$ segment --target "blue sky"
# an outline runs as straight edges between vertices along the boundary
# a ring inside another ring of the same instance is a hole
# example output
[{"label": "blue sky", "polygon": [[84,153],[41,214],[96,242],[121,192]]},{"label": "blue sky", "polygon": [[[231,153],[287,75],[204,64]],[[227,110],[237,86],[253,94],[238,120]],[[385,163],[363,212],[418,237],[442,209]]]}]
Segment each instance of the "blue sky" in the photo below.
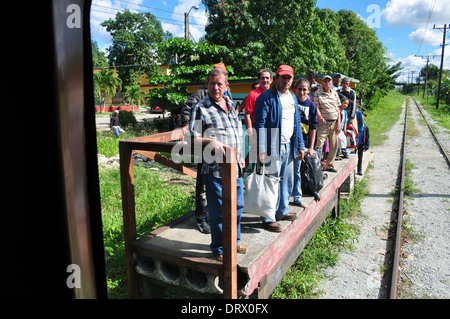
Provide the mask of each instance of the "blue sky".
[{"label": "blue sky", "polygon": [[[444,23],[450,24],[450,0],[318,0],[316,5],[320,8],[329,8],[335,11],[346,9],[354,11],[376,31],[379,39],[386,48],[386,56],[392,59],[392,63],[401,62],[404,69],[402,77],[406,77],[407,72],[413,70],[417,73],[427,62],[423,59],[414,55],[440,55],[442,49],[443,31],[433,30],[433,26],[443,27]],[[207,13],[200,0],[93,0],[91,10],[91,37],[98,42],[100,49],[105,50],[110,44],[111,37],[99,24],[103,21],[114,17],[117,12],[126,8],[136,12],[151,12],[160,20],[164,29],[169,31],[176,36],[184,36],[184,12],[188,12],[191,7],[197,5],[200,9],[190,11],[190,33],[196,41],[205,34],[204,27],[207,21]],[[450,69],[450,46],[446,47],[444,68]],[[440,67],[440,56],[429,61]],[[450,42],[448,34],[446,42]]]}]

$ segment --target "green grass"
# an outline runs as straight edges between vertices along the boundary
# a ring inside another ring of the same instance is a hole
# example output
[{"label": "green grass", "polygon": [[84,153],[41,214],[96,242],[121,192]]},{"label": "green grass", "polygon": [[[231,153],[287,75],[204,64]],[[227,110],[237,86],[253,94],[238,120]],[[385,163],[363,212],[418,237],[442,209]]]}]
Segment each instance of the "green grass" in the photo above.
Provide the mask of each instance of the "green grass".
[{"label": "green grass", "polygon": [[[142,236],[180,216],[194,209],[194,183],[185,187],[188,182],[176,183],[178,174],[152,170],[142,167],[134,167],[135,181],[136,221],[138,236]],[[117,167],[112,169],[99,169],[103,229],[108,289],[108,298],[127,298],[123,229],[121,194],[120,185],[120,171]]]},{"label": "green grass", "polygon": [[335,266],[340,252],[346,249],[351,249],[354,243],[357,241],[358,229],[352,222],[353,218],[361,214],[361,200],[367,193],[367,180],[365,176],[361,181],[357,182],[347,200],[340,200],[340,217],[328,217],[314,235],[294,264],[293,264],[274,291],[271,296],[272,299],[304,299],[319,298],[322,293],[317,287],[320,281],[325,278],[323,268]]},{"label": "green grass", "polygon": [[371,147],[382,145],[386,141],[388,137],[387,133],[392,126],[399,120],[402,110],[402,106],[406,98],[407,97],[398,92],[394,91],[390,91],[380,102],[378,106],[375,108],[366,112],[365,123],[370,127],[370,137]]},{"label": "green grass", "polygon": [[118,140],[120,139],[124,139],[124,137],[121,137],[117,138],[110,132],[107,132],[103,133],[97,133],[97,150],[98,154],[102,154],[106,156],[106,157],[110,157],[117,156],[119,153],[119,145]]},{"label": "green grass", "polygon": [[135,134],[132,130],[127,128],[125,133],[121,133],[118,139],[111,131],[97,132],[97,150],[98,154],[102,154],[108,157],[119,156],[119,141],[122,140],[131,139],[143,135],[148,135],[151,133],[144,132],[141,134]]},{"label": "green grass", "polygon": [[418,94],[412,95],[412,97],[416,99],[420,102],[422,106],[437,124],[447,129],[450,129],[450,113],[448,107],[446,108],[440,105],[440,109],[436,109],[436,100],[435,96],[429,96],[428,99],[422,97],[422,94],[416,95]]},{"label": "green grass", "polygon": [[422,190],[415,188],[416,184],[413,180],[412,175],[412,170],[417,168],[407,157],[405,160],[405,172],[404,191],[405,195],[411,195],[422,192],[420,191]]}]

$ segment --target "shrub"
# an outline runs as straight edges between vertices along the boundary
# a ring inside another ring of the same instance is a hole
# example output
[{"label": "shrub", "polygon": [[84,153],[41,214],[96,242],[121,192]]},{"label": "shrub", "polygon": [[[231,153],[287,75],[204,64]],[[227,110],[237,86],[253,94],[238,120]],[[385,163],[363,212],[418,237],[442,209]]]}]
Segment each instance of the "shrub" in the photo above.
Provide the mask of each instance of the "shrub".
[{"label": "shrub", "polygon": [[126,127],[130,125],[132,125],[134,128],[137,124],[137,121],[134,115],[134,112],[130,111],[120,111],[119,114],[119,119],[121,127]]}]

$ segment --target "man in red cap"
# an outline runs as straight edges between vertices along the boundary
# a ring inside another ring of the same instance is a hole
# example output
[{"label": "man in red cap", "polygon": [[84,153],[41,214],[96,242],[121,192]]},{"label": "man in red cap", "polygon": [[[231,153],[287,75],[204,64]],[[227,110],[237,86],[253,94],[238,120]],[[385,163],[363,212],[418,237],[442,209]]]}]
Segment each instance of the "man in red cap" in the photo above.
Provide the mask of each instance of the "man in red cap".
[{"label": "man in red cap", "polygon": [[275,220],[265,219],[263,221],[265,228],[270,231],[278,232],[282,232],[282,227],[276,220],[285,220],[293,221],[298,218],[294,213],[289,213],[289,200],[293,189],[294,171],[294,160],[302,160],[305,148],[301,128],[301,120],[296,96],[289,91],[294,78],[294,73],[293,68],[288,65],[281,65],[278,69],[275,84],[271,89],[267,90],[260,95],[256,101],[255,106],[255,128],[257,135],[257,143],[259,162],[266,166],[271,176],[280,177],[279,192],[275,215]]}]

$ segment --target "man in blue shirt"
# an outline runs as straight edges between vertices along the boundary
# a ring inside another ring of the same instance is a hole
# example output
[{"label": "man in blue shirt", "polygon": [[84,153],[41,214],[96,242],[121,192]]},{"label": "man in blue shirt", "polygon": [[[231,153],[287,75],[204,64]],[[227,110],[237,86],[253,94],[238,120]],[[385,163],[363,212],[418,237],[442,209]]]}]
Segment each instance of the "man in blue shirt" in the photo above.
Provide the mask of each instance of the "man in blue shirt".
[{"label": "man in blue shirt", "polygon": [[[277,220],[287,220],[292,221],[298,218],[295,213],[289,213],[289,201],[292,192],[294,176],[294,160],[302,160],[304,155],[305,148],[301,129],[297,98],[289,90],[293,82],[294,74],[292,67],[285,65],[281,65],[278,69],[275,84],[272,88],[262,93],[257,99],[255,103],[255,128],[257,135],[257,144],[259,160],[261,163],[266,164],[270,173],[276,177],[281,177],[279,188],[279,194],[276,209],[275,216]],[[264,219],[263,224],[268,231],[282,232],[282,226],[274,220]]]}]

